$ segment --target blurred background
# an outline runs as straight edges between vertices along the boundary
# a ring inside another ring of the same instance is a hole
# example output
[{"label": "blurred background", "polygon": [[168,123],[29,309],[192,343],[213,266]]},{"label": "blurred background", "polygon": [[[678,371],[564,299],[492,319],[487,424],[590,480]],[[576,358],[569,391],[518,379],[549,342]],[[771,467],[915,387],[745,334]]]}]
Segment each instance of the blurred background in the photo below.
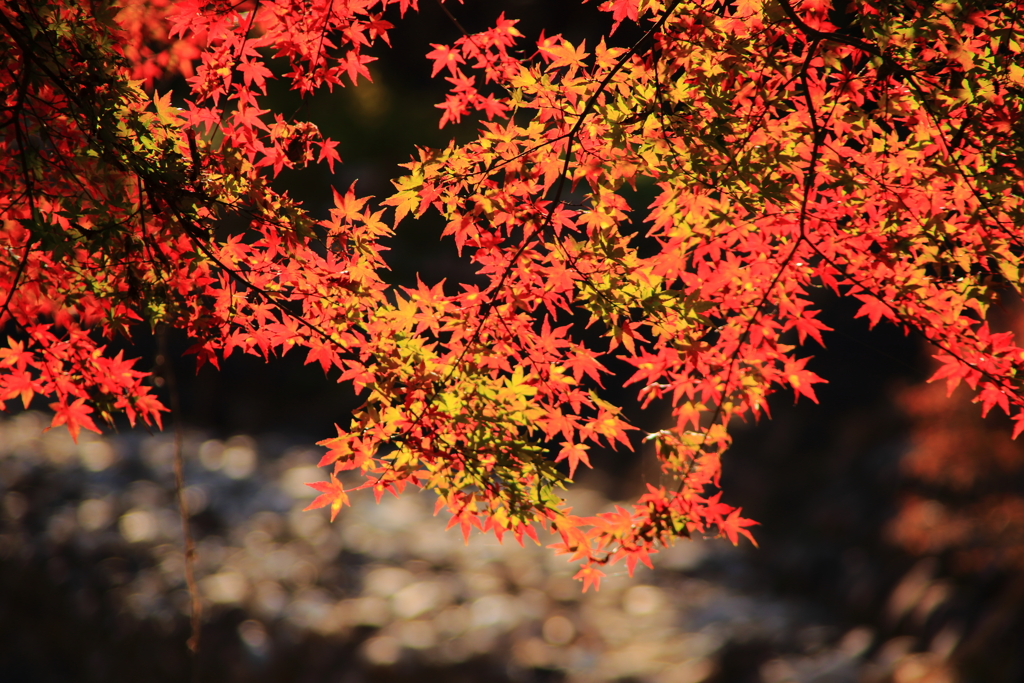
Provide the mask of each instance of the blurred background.
[{"label": "blurred background", "polygon": [[[754,530],[761,548],[701,538],[666,549],[631,579],[617,566],[598,592],[582,593],[571,565],[542,547],[447,531],[429,496],[413,492],[375,504],[370,493],[358,494],[332,525],[325,511],[301,512],[316,493],[303,483],[325,478],[314,442],[332,435],[356,398],[295,354],[272,362],[232,357],[219,373],[176,359],[183,408],[185,473],[205,620],[198,658],[187,652],[189,600],[184,581],[181,525],[173,498],[173,436],[126,430],[73,443],[64,428],[45,431],[50,418],[35,409],[0,417],[0,682],[124,681],[321,682],[449,681],[691,683],[947,683],[1024,681],[1024,451],[998,414],[982,421],[965,388],[947,399],[944,383],[928,384],[931,352],[912,337],[852,320],[857,305],[823,296],[823,320],[834,329],[808,366],[831,382],[818,390],[821,405],[774,396],[771,421],[735,426],[736,444],[724,460],[726,500],[762,524]],[[371,65],[375,81],[302,102],[281,90],[279,110],[301,112],[339,142],[344,165],[333,178],[318,168],[283,176],[282,182],[316,214],[327,214],[330,185],[383,197],[415,146],[440,146],[472,134],[473,124],[437,130],[441,88],[429,79],[428,43],[452,43],[460,33],[432,2],[396,26],[392,50]],[[605,30],[605,18],[589,4],[558,0],[453,4],[460,21],[469,31],[482,29],[504,10],[529,38],[561,32],[575,43]],[[655,476],[652,453],[595,453],[569,499],[579,512],[591,514],[633,497]],[[429,217],[405,224],[390,242],[391,283],[431,282],[466,272],[452,245],[440,241],[440,222]],[[1009,300],[998,312],[996,326],[1024,333],[1023,307]],[[623,397],[634,425],[657,430],[663,409],[640,410]],[[141,336],[133,354],[152,367],[155,344]],[[632,37],[623,27],[615,40],[628,45]],[[187,341],[171,338],[178,357]],[[633,207],[645,205],[642,186]]]}]

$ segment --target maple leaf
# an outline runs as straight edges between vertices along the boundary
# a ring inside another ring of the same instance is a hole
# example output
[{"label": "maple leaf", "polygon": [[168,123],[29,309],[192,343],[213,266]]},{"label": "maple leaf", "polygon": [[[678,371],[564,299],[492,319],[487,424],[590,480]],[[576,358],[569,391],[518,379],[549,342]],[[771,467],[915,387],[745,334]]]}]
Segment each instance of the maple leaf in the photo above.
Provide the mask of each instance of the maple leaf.
[{"label": "maple leaf", "polygon": [[1014,428],[1012,434],[1012,438],[1014,439],[1018,438],[1022,431],[1024,433],[1024,413],[1019,413],[1013,417],[1014,424]]},{"label": "maple leaf", "polygon": [[808,336],[815,340],[823,349],[825,346],[821,333],[833,330],[813,316],[808,310],[795,321],[795,325],[800,343],[803,344]]},{"label": "maple leaf", "polygon": [[871,328],[876,326],[883,318],[894,322],[899,321],[896,315],[888,304],[878,297],[869,295],[854,295],[864,303],[854,317],[861,317],[868,316]]},{"label": "maple leaf", "polygon": [[182,115],[179,109],[171,105],[171,92],[169,91],[161,96],[154,90],[153,101],[157,114],[161,122],[174,125],[180,123],[182,119]]},{"label": "maple leaf", "polygon": [[612,536],[621,537],[627,536],[633,528],[633,518],[631,513],[627,510],[616,504],[614,513],[602,513],[592,520],[587,520],[604,533]]},{"label": "maple leaf", "polygon": [[583,581],[583,592],[586,592],[592,585],[596,591],[600,589],[600,583],[605,574],[595,566],[588,564],[580,569],[572,578]]},{"label": "maple leaf", "polygon": [[355,189],[355,182],[353,182],[346,193],[342,195],[336,189],[332,188],[335,209],[331,213],[335,221],[340,222],[350,222],[362,219],[362,212],[369,198],[360,198],[356,196]]},{"label": "maple leaf", "polygon": [[613,33],[623,21],[628,20],[636,21],[639,17],[639,6],[642,0],[607,0],[602,6],[603,11],[611,11],[614,23],[611,32]]},{"label": "maple leaf", "polygon": [[586,467],[591,467],[587,453],[590,447],[584,444],[576,444],[569,442],[563,443],[563,445],[555,461],[556,463],[564,460],[568,460],[569,466],[569,478],[572,479],[576,468],[581,461]]},{"label": "maple leaf", "polygon": [[1005,389],[987,382],[973,401],[982,403],[982,417],[985,417],[994,406],[999,406],[1007,415],[1011,414],[1011,410],[1009,402],[1009,397]]},{"label": "maple leaf", "polygon": [[794,390],[795,395],[803,395],[817,403],[819,403],[812,386],[815,383],[827,383],[826,380],[811,372],[806,370],[804,367],[810,358],[804,358],[802,359],[787,361],[786,365],[783,371],[785,377]]},{"label": "maple leaf", "polygon": [[398,0],[400,9],[400,15],[404,16],[406,12],[410,9],[416,10],[418,7],[418,0]]},{"label": "maple leaf", "polygon": [[472,506],[472,500],[458,505],[456,510],[452,512],[452,516],[445,529],[450,529],[455,526],[459,526],[464,537],[464,543],[468,545],[472,529],[484,530],[480,520]]},{"label": "maple leaf", "polygon": [[431,47],[435,48],[426,54],[427,58],[433,61],[431,77],[435,77],[442,69],[448,69],[453,77],[457,74],[459,64],[465,64],[465,60],[459,51],[444,45],[431,43]]},{"label": "maple leaf", "polygon": [[303,511],[307,511],[317,509],[330,505],[331,511],[330,521],[333,522],[344,505],[349,503],[349,498],[342,483],[337,480],[336,476],[332,473],[329,481],[307,483],[306,485],[321,493]]},{"label": "maple leaf", "polygon": [[452,84],[451,92],[460,93],[475,94],[476,90],[476,81],[474,77],[464,74],[461,69],[456,69],[453,75],[449,77],[445,77],[445,80]]},{"label": "maple leaf", "polygon": [[386,200],[384,205],[395,206],[395,212],[394,227],[398,225],[405,216],[411,213],[415,214],[419,212],[421,204],[420,193],[423,183],[419,180],[408,176],[394,181],[393,182],[398,191]]},{"label": "maple leaf", "polygon": [[736,15],[742,17],[749,17],[761,14],[764,0],[737,0],[736,9]]},{"label": "maple leaf", "polygon": [[55,414],[50,427],[54,427],[66,424],[73,439],[76,443],[81,429],[84,428],[92,432],[101,433],[89,416],[94,410],[87,405],[84,398],[80,398],[69,404],[63,401],[50,404],[50,408],[54,410]]},{"label": "maple leaf", "polygon": [[27,409],[33,398],[35,393],[40,390],[42,385],[38,380],[34,380],[27,372],[18,372],[10,375],[3,387],[6,391],[2,400],[7,400],[16,396],[20,397],[24,408]]},{"label": "maple leaf", "polygon": [[322,467],[331,464],[335,465],[335,473],[345,470],[357,469],[363,467],[366,462],[371,459],[371,453],[353,443],[353,439],[337,425],[335,426],[339,436],[317,442],[318,445],[328,448],[328,452],[323,456],[318,465]]},{"label": "maple leaf", "polygon": [[309,339],[308,346],[308,352],[304,364],[309,364],[318,361],[325,373],[338,362],[338,357],[335,345],[332,341],[319,338]]},{"label": "maple leaf", "polygon": [[572,370],[574,378],[579,381],[585,377],[589,377],[595,381],[601,386],[601,373],[610,373],[607,369],[596,360],[598,354],[592,352],[584,346],[574,346],[573,350],[573,354],[564,361],[565,366]]},{"label": "maple leaf", "polygon": [[620,553],[626,560],[628,574],[632,577],[638,562],[642,563],[649,568],[654,569],[653,564],[650,558],[650,554],[657,551],[641,544],[633,547],[624,547]]},{"label": "maple leaf", "polygon": [[136,414],[141,415],[146,424],[155,424],[159,430],[163,428],[161,412],[162,413],[171,411],[166,407],[150,392],[148,388],[144,387],[137,391],[137,393],[131,406],[126,408],[130,423],[134,427]]},{"label": "maple leaf", "polygon": [[243,81],[247,87],[254,84],[266,95],[266,86],[265,82],[268,77],[272,78],[274,74],[261,61],[252,59],[243,60],[238,64],[238,68],[243,76]]},{"label": "maple leaf", "polygon": [[718,527],[720,531],[733,545],[737,545],[739,535],[745,536],[757,548],[757,542],[746,528],[758,524],[758,522],[740,517],[741,508],[736,508],[730,512],[726,518],[718,523]]},{"label": "maple leaf", "polygon": [[488,120],[505,115],[508,110],[508,105],[504,102],[495,98],[493,94],[488,94],[486,97],[478,96],[473,99],[473,105],[478,111],[482,111],[487,116]]},{"label": "maple leaf", "polygon": [[585,51],[585,41],[581,42],[579,46],[575,48],[568,40],[564,40],[559,44],[543,48],[550,58],[549,68],[568,67],[569,78],[575,74],[576,70],[584,65],[584,60],[590,54]]},{"label": "maple leaf", "polygon": [[462,117],[469,112],[470,99],[461,94],[449,94],[446,98],[444,103],[435,105],[435,107],[441,109],[443,113],[439,123],[439,128],[442,128],[449,123],[458,123]]},{"label": "maple leaf", "polygon": [[340,154],[336,150],[339,143],[333,140],[326,140],[321,143],[321,150],[317,160],[318,162],[322,162],[326,160],[332,173],[334,172],[334,162],[341,162]]},{"label": "maple leaf", "polygon": [[0,367],[16,367],[23,368],[31,360],[32,356],[31,352],[26,352],[24,343],[7,337],[8,346],[5,348],[0,348]]}]

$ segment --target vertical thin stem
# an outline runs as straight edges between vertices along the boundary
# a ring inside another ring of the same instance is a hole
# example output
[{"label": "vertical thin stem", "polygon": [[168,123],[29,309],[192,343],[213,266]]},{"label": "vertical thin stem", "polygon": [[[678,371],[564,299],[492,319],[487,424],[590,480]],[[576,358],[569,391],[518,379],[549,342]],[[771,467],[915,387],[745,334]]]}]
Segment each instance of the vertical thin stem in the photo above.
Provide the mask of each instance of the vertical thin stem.
[{"label": "vertical thin stem", "polygon": [[175,492],[178,504],[184,540],[184,572],[190,599],[191,636],[186,643],[193,656],[193,681],[199,682],[198,654],[200,642],[202,605],[195,577],[194,567],[196,554],[194,540],[191,532],[187,499],[185,495],[182,444],[182,428],[180,416],[180,400],[173,365],[168,354],[167,345],[167,327],[161,323],[157,330],[158,354],[156,360],[157,372],[163,378],[168,390],[174,433],[174,458]]}]

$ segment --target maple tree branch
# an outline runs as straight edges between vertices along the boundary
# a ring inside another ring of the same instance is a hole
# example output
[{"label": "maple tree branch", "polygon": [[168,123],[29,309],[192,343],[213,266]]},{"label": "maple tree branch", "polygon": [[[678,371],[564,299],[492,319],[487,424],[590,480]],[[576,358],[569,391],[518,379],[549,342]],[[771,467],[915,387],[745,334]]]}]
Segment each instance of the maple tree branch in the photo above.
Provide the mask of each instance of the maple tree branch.
[{"label": "maple tree branch", "polygon": [[[703,437],[697,448],[702,450],[707,443],[711,429],[722,416],[722,407],[728,397],[726,393],[732,380],[736,365],[738,361],[741,348],[749,339],[753,324],[757,317],[761,314],[777,284],[793,259],[802,243],[808,241],[802,233],[797,239],[789,253],[782,262],[769,285],[765,290],[755,310],[747,320],[744,329],[730,360],[729,370],[723,388],[723,393],[716,405],[715,410],[712,414],[708,428],[703,431]],[[688,478],[696,464],[696,458],[691,458],[687,470],[680,474],[680,482],[676,493],[681,494]]]},{"label": "maple tree branch", "polygon": [[174,429],[174,457],[173,462],[175,482],[175,495],[178,505],[184,545],[184,573],[190,600],[190,614],[191,634],[186,644],[192,653],[193,667],[193,681],[197,683],[199,679],[199,653],[201,629],[202,607],[201,599],[195,577],[196,550],[189,520],[189,511],[184,482],[183,447],[180,400],[174,369],[168,351],[166,324],[162,324],[157,328],[158,354],[156,360],[157,372],[166,382],[170,398],[170,404]]},{"label": "maple tree branch", "polygon": [[[660,30],[681,0],[674,0],[656,24],[652,27],[622,55],[617,59],[615,64],[602,80],[595,91],[587,100],[574,125],[568,132],[522,153],[511,159],[502,159],[500,163],[495,163],[495,168],[499,167],[531,152],[548,146],[561,139],[568,139],[563,165],[554,189],[554,196],[543,220],[529,237],[524,236],[524,242],[510,260],[496,286],[492,287],[490,297],[481,304],[479,315],[486,319],[493,306],[494,297],[503,287],[513,267],[532,240],[550,226],[554,213],[554,207],[558,205],[567,177],[569,167],[571,163],[573,143],[598,98],[603,94],[613,77],[638,50],[641,45]],[[569,263],[584,279],[589,279],[587,275],[579,272],[574,262]],[[481,173],[489,175],[494,169],[490,168]],[[441,7],[446,10],[440,0],[436,0]],[[474,336],[474,343],[479,334],[479,330]]]},{"label": "maple tree branch", "polygon": [[[435,0],[437,5],[457,29],[463,36],[476,44],[472,37],[448,8],[444,5],[443,0]],[[476,45],[478,49],[480,49],[480,45]]]},{"label": "maple tree branch", "polygon": [[891,56],[870,43],[836,33],[820,31],[809,26],[797,15],[789,0],[777,0],[784,12],[804,35],[816,41],[825,40],[842,43],[856,48],[875,56],[882,58],[884,64],[909,81],[933,123],[947,154],[963,178],[967,181],[972,193],[994,224],[1004,231],[1008,238],[1018,246],[1024,247],[1024,243],[1010,225],[1008,230],[992,211],[991,202],[981,195],[976,185],[977,177],[975,173],[964,169],[951,153],[953,148],[939,124],[938,116],[931,101],[918,82],[914,73],[899,63]]},{"label": "maple tree branch", "polygon": [[[673,0],[656,23],[620,57],[601,81],[595,91],[587,100],[574,125],[565,136],[568,140],[563,165],[554,189],[554,196],[543,223],[536,228],[534,235],[539,234],[549,227],[554,215],[554,208],[560,201],[571,163],[573,142],[577,137],[588,115],[595,105],[598,98],[604,93],[614,76],[639,49],[642,44],[657,34],[682,0]],[[604,299],[603,293],[593,284],[588,275],[579,271],[577,263],[578,259],[571,259],[563,249],[568,264]],[[512,266],[512,261],[503,275],[500,287]],[[555,241],[561,247],[561,243]]]},{"label": "maple tree branch", "polygon": [[[1021,397],[1019,388],[966,360],[959,354],[941,342],[929,336],[926,331],[905,317],[900,315],[899,324],[904,325],[917,334],[928,343],[932,344],[964,365],[976,371],[991,383],[1009,391],[1009,395],[1019,405],[1024,405],[1024,397]],[[807,240],[810,247],[827,263],[841,273],[862,291],[882,303],[891,310],[896,311],[893,307],[872,289],[863,284],[856,276],[850,274],[847,269],[841,268],[834,260],[829,258],[813,241]]]},{"label": "maple tree branch", "polygon": [[224,263],[209,249],[209,245],[195,233],[199,232],[198,226],[188,217],[176,211],[176,216],[181,224],[186,228],[185,233],[196,247],[215,264],[232,278],[254,292],[266,301],[278,304],[283,312],[302,326],[315,333],[323,340],[340,349],[347,350],[317,325],[309,321],[302,315],[289,312],[288,307],[292,302],[254,284],[247,279],[236,269],[232,268]]},{"label": "maple tree branch", "polygon": [[[95,128],[99,131],[99,125],[88,126],[90,121],[94,123],[100,119],[99,113],[90,108],[88,99],[84,103],[77,92],[69,85],[68,80],[62,67],[58,65],[58,71],[54,72],[49,65],[33,58],[35,45],[26,42],[16,26],[8,20],[4,13],[0,11],[0,25],[4,28],[19,47],[24,59],[34,61],[38,67],[78,110],[75,114],[85,113],[86,125],[80,125],[79,130],[95,142],[95,137],[89,135],[89,128]],[[13,9],[17,16],[26,24],[25,14],[19,6]],[[60,60],[55,57],[56,50],[51,49],[50,57],[60,65]],[[47,32],[41,30],[37,35],[48,38]],[[103,148],[102,140],[97,147]]]},{"label": "maple tree branch", "polygon": [[[973,173],[964,170],[957,159],[953,158],[951,152],[953,147],[939,124],[939,118],[929,98],[917,80],[915,74],[898,63],[890,56],[870,44],[838,34],[819,31],[810,27],[797,16],[788,0],[778,0],[785,13],[804,35],[813,38],[815,42],[822,40],[829,40],[846,44],[880,57],[895,71],[908,79],[928,114],[946,150],[948,156],[956,167],[962,178],[968,181],[977,179]],[[1010,391],[1016,397],[1018,389],[1001,379],[967,361],[958,354],[937,340],[932,338],[919,327],[901,316],[901,321],[924,339],[966,366],[978,371],[990,382]],[[1000,229],[1004,229],[1001,221],[993,215],[990,203],[982,196],[974,183],[968,182],[968,187],[983,209]],[[871,289],[861,285],[856,277],[845,271],[840,271],[860,288],[882,303],[888,304]],[[833,267],[838,269],[835,263],[824,254],[816,244],[809,242],[814,251]],[[1011,241],[1019,246],[1024,246],[1017,235],[1011,230],[1007,234]],[[812,111],[812,126],[817,127],[817,123]],[[961,127],[961,133],[967,124],[966,118]],[[801,213],[801,224],[805,211],[803,207]],[[805,87],[805,96],[809,98],[809,92]],[[802,75],[806,82],[806,70]],[[814,152],[818,152],[817,141]]]},{"label": "maple tree branch", "polygon": [[20,284],[26,268],[33,240],[30,232],[24,248],[24,252],[21,257],[12,282],[10,291],[8,292],[2,307],[0,307],[0,325],[4,324],[6,316],[10,315],[13,322],[17,325],[21,324],[10,311],[10,307],[13,300],[14,295]]},{"label": "maple tree branch", "polygon": [[424,408],[408,428],[406,434],[410,433],[422,422],[428,407],[437,397],[462,363],[471,348],[475,347],[494,306],[497,295],[503,288],[515,264],[535,238],[549,227],[564,186],[572,155],[572,145],[587,116],[614,76],[638,50],[641,44],[660,30],[681,0],[673,0],[657,23],[642,36],[633,46],[617,59],[616,63],[600,83],[597,89],[587,101],[575,124],[567,134],[568,144],[562,169],[555,187],[554,197],[544,219],[529,236],[524,235],[522,244],[510,259],[496,285],[489,288],[488,298],[481,304],[478,314],[480,320],[469,342],[465,345],[446,375],[428,399],[424,401]]},{"label": "maple tree branch", "polygon": [[809,26],[797,15],[789,0],[777,0],[787,16],[805,36],[816,41],[827,40],[851,46],[873,55],[889,59],[877,46],[852,37],[837,33],[820,31]]},{"label": "maple tree branch", "polygon": [[[240,39],[237,49],[229,67],[229,78],[233,80],[234,76],[245,50],[245,45],[248,40],[248,36],[252,29],[255,18],[260,8],[262,0],[255,0],[253,8],[250,12],[247,26]],[[221,132],[223,116],[216,121],[208,134],[208,139],[213,140],[217,133]],[[241,0],[227,11],[233,11],[248,0]],[[305,96],[298,110],[308,105]],[[331,0],[331,7],[333,8],[333,0]]]},{"label": "maple tree branch", "polygon": [[[948,140],[939,122],[939,117],[929,97],[924,91],[914,73],[899,63],[891,56],[872,44],[840,34],[820,31],[809,26],[797,15],[789,0],[777,0],[784,12],[803,34],[815,41],[828,40],[851,46],[878,57],[882,58],[884,64],[894,72],[908,80],[925,108],[946,151],[946,155],[952,162],[989,218],[1000,228],[1013,243],[1020,247],[1024,247],[1024,243],[1011,225],[1008,230],[993,212],[991,202],[982,196],[977,186],[977,177],[974,172],[966,169],[952,156],[952,151],[955,146]],[[962,134],[969,119],[965,119],[957,135]]]},{"label": "maple tree branch", "polygon": [[[723,388],[723,395],[716,405],[708,427],[704,430],[701,442],[697,448],[702,450],[706,445],[712,428],[722,416],[722,407],[727,398],[724,392],[729,390],[742,347],[749,339],[754,321],[762,312],[777,284],[793,259],[802,243],[808,241],[806,233],[807,210],[817,173],[816,169],[823,140],[824,132],[817,121],[817,112],[813,102],[807,72],[811,61],[815,55],[820,39],[815,38],[807,48],[807,52],[799,76],[803,85],[805,103],[811,123],[812,141],[812,148],[804,180],[798,220],[799,234],[791,250],[782,263],[754,311],[748,319],[743,332],[732,355],[729,368]],[[681,494],[691,473],[696,465],[696,458],[691,458],[687,468],[680,476],[680,482],[676,493]]]},{"label": "maple tree branch", "polygon": [[816,178],[816,168],[825,132],[820,128],[817,118],[817,113],[811,93],[810,85],[807,73],[811,60],[815,54],[820,40],[815,39],[807,49],[807,54],[802,67],[800,75],[803,86],[805,102],[811,123],[812,133],[812,148],[807,170],[804,179],[799,218],[800,239],[804,239],[806,235],[807,208]]},{"label": "maple tree branch", "polygon": [[[315,70],[319,62],[323,52],[323,45],[329,23],[334,11],[334,4],[335,0],[330,0],[329,8],[325,16],[323,27],[320,36],[315,56],[310,66],[311,70]],[[304,97],[309,94],[307,92]]]},{"label": "maple tree branch", "polygon": [[[977,186],[978,177],[974,171],[966,170],[953,154],[953,146],[946,138],[946,134],[941,127],[938,114],[934,110],[933,105],[917,81],[913,74],[908,74],[908,79],[920,98],[923,105],[945,149],[947,158],[952,162],[960,175],[965,181],[972,194],[995,225],[1015,244],[1019,247],[1024,247],[1024,242],[1016,233],[1016,225],[1005,226],[993,212],[990,200],[982,196]],[[966,117],[958,133],[962,133],[971,117]]]},{"label": "maple tree branch", "polygon": [[[19,151],[19,158],[25,185],[25,190],[30,212],[30,220],[34,224],[37,219],[38,211],[35,198],[34,179],[27,160],[28,148],[24,129],[19,119],[20,113],[23,108],[28,88],[29,66],[32,56],[22,48],[23,66],[23,82],[18,94],[18,99],[13,109],[12,118]],[[12,281],[10,289],[0,310],[0,326],[10,311],[10,306],[26,269],[32,245],[35,240],[35,230],[30,227],[22,255]],[[4,13],[0,12],[0,18]],[[14,316],[10,314],[13,321]]]}]

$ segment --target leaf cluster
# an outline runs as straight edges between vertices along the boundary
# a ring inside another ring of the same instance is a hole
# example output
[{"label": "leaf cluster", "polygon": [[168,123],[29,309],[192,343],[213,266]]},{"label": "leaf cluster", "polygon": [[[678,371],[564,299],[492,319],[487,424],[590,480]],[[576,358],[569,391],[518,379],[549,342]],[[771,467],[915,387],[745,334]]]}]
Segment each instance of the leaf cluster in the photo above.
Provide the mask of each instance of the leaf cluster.
[{"label": "leaf cluster", "polygon": [[[971,385],[984,412],[999,406],[1024,430],[1023,348],[988,323],[990,307],[1006,292],[1020,295],[1024,190],[1024,65],[1019,2],[742,1],[608,0],[609,32],[594,45],[572,44],[558,35],[528,39],[502,14],[491,28],[431,48],[434,75],[450,83],[438,123],[478,122],[475,138],[440,149],[419,151],[383,201],[335,190],[329,219],[318,222],[273,184],[286,169],[341,159],[312,122],[288,119],[267,104],[268,59],[289,64],[282,78],[303,95],[368,78],[369,48],[389,42],[388,31],[417,7],[415,0],[278,0],[81,3],[47,0],[0,7],[4,61],[0,131],[0,320],[12,334],[0,357],[0,400],[54,397],[55,424],[91,429],[117,411],[158,424],[162,407],[133,363],[107,351],[106,341],[144,322],[177,326],[191,335],[198,360],[215,364],[236,351],[268,357],[296,349],[338,381],[351,382],[366,401],[325,445],[323,463],[335,471],[311,507],[330,506],[335,517],[350,494],[334,475],[353,469],[378,496],[412,485],[432,489],[460,527],[533,537],[538,525],[558,534],[557,549],[580,561],[583,585],[599,584],[603,565],[625,558],[628,570],[676,538],[709,533],[753,539],[740,509],[723,502],[719,481],[731,423],[767,414],[769,397],[781,389],[817,401],[805,344],[826,339],[814,298],[822,289],[861,301],[858,316],[915,331],[938,349],[938,379]],[[573,515],[559,493],[595,448],[648,448],[659,461],[664,476],[630,507],[586,518]],[[382,239],[428,212],[436,212],[476,278],[396,290],[385,284]],[[665,428],[645,435],[628,423],[604,386],[611,381],[672,405]],[[186,77],[190,93],[180,101],[144,88],[169,72]],[[616,26],[639,25],[641,40],[615,47]],[[652,188],[652,204],[631,207],[636,187]],[[620,361],[634,369],[627,378],[609,371]]]}]

